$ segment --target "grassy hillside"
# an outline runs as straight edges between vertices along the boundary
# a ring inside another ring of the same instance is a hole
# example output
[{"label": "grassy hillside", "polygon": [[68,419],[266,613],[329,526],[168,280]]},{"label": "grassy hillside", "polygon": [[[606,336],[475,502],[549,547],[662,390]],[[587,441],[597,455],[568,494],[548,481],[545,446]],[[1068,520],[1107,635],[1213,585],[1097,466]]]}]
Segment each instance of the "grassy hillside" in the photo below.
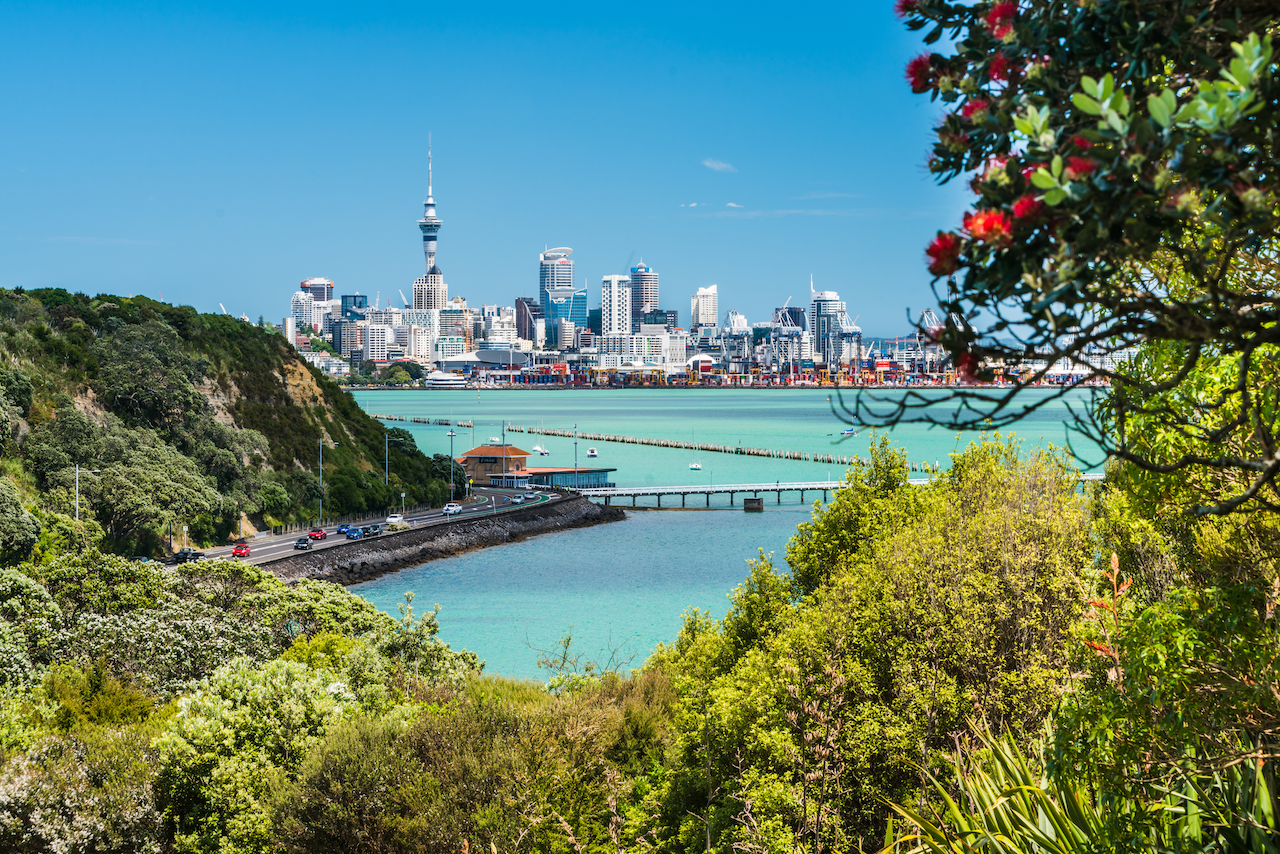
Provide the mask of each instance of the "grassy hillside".
[{"label": "grassy hillside", "polygon": [[[108,544],[118,549],[155,548],[168,524],[188,525],[197,541],[221,541],[238,528],[242,514],[254,525],[313,519],[320,504],[319,446],[325,440],[324,509],[327,516],[398,506],[401,491],[409,503],[440,503],[447,497],[448,459],[423,456],[405,430],[388,429],[362,412],[352,397],[302,359],[281,336],[229,316],[205,314],[142,297],[72,294],[60,289],[0,291],[0,400],[7,423],[1,450],[21,496],[38,514],[73,514],[77,464],[82,516],[101,526]],[[384,437],[390,434],[390,483],[383,484]]]}]

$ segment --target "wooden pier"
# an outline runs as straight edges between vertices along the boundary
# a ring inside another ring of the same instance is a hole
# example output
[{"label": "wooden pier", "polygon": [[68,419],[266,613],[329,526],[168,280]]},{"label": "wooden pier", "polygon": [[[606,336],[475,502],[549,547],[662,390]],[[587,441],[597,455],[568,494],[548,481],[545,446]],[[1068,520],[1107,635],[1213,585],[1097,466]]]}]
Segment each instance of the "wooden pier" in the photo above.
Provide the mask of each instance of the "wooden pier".
[{"label": "wooden pier", "polygon": [[[710,507],[711,495],[728,494],[730,498],[730,506],[734,506],[735,495],[750,493],[751,497],[757,498],[762,494],[775,493],[776,503],[780,505],[783,493],[798,493],[800,503],[804,504],[806,493],[822,492],[824,502],[829,501],[831,494],[850,485],[841,479],[803,482],[748,484],[735,484],[708,486],[694,484],[681,486],[649,486],[594,488],[582,488],[574,491],[585,497],[603,499],[607,507],[614,498],[632,497],[632,506],[637,506],[638,497],[656,497],[658,508],[662,508],[662,498],[680,496],[681,502],[680,507],[686,507],[689,496],[705,496],[705,507]],[[933,478],[910,478],[907,482],[911,485],[925,485],[932,482]],[[1081,482],[1102,480],[1103,474],[1085,474],[1080,476]]]}]

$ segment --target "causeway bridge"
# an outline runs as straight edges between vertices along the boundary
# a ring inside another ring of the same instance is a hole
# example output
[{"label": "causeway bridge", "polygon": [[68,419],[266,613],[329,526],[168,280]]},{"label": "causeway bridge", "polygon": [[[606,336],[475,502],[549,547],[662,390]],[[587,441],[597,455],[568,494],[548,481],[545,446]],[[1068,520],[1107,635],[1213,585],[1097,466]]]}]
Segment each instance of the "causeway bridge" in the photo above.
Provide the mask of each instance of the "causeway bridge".
[{"label": "causeway bridge", "polygon": [[[645,496],[657,497],[657,507],[662,507],[662,497],[680,498],[680,507],[686,507],[689,496],[704,496],[708,508],[713,494],[729,494],[730,506],[734,506],[735,495],[748,494],[756,498],[763,494],[774,493],[780,505],[783,493],[798,493],[800,503],[804,503],[806,493],[822,492],[824,502],[828,501],[831,493],[848,486],[844,480],[821,480],[801,482],[784,482],[748,484],[660,486],[641,486],[598,488],[581,488],[574,491],[585,497],[603,499],[607,507],[613,499],[631,497],[633,507],[638,497]],[[933,478],[912,478],[907,481],[912,485],[924,485],[930,483]],[[1102,474],[1084,474],[1079,477],[1082,482],[1103,479]]]}]

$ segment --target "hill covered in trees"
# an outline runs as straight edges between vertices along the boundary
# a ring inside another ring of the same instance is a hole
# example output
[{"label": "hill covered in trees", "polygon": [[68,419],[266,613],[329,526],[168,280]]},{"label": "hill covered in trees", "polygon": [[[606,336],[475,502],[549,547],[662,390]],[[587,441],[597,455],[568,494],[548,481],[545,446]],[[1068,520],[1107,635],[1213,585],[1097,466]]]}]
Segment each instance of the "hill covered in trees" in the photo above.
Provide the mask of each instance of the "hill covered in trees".
[{"label": "hill covered in trees", "polygon": [[[230,316],[205,314],[142,297],[72,294],[60,289],[0,291],[0,450],[12,487],[0,484],[0,500],[27,505],[34,515],[13,527],[3,545],[18,552],[34,547],[40,527],[47,537],[98,538],[115,551],[156,551],[166,526],[186,524],[195,542],[221,542],[239,528],[242,518],[257,526],[314,519],[320,507],[320,442],[325,440],[324,512],[330,516],[398,506],[401,491],[408,503],[443,503],[448,496],[449,459],[422,455],[408,431],[387,428],[365,414],[351,396],[303,360],[281,336]],[[384,437],[389,436],[389,483],[383,483]],[[92,530],[74,524],[78,467],[80,515]]]}]

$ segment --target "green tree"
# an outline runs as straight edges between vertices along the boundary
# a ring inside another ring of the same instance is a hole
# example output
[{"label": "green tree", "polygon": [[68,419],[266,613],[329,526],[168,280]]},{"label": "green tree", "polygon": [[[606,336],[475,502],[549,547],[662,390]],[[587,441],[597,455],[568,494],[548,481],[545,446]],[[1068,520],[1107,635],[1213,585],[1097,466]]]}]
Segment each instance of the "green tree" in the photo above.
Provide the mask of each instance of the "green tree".
[{"label": "green tree", "polygon": [[274,838],[271,817],[272,792],[283,786],[328,727],[357,709],[355,699],[341,683],[332,683],[330,675],[293,662],[275,661],[259,666],[240,659],[224,666],[183,703],[157,742],[162,759],[156,786],[158,803],[171,830],[175,851],[242,852],[265,850]]},{"label": "green tree", "polygon": [[[979,197],[959,229],[939,233],[927,251],[944,325],[923,332],[947,346],[961,375],[989,377],[997,364],[1016,381],[1012,387],[957,391],[943,407],[934,394],[859,395],[852,415],[866,419],[872,410],[892,421],[919,419],[957,426],[1004,426],[1068,393],[1069,387],[1023,394],[1065,362],[1116,389],[1101,424],[1083,410],[1078,423],[1112,456],[1157,473],[1219,471],[1236,483],[1205,510],[1279,509],[1269,362],[1280,335],[1276,305],[1280,85],[1270,41],[1280,19],[1273,4],[1261,0],[1209,5],[1193,0],[1081,3],[1070,0],[957,4],[941,0],[901,0],[898,9],[929,44],[944,45],[911,61],[907,73],[912,89],[944,103],[929,169],[943,181],[966,176]],[[1168,441],[1154,454],[1144,441],[1154,424],[1187,441]],[[1150,360],[1126,363],[1132,348],[1156,343]],[[1162,399],[1183,395],[1192,410],[1162,407]]]},{"label": "green tree", "polygon": [[[885,834],[885,798],[906,802],[927,787],[919,769],[933,767],[974,720],[997,732],[1035,732],[1059,701],[1071,667],[1069,637],[1082,612],[1077,577],[1092,561],[1085,499],[1076,494],[1076,475],[1059,452],[1034,452],[1024,459],[1014,441],[987,439],[952,457],[952,468],[929,486],[910,487],[895,480],[900,458],[882,447],[872,468],[849,473],[851,483],[796,536],[788,551],[794,589],[764,560],[756,563],[747,582],[734,591],[728,616],[719,624],[692,613],[674,647],[660,649],[648,665],[671,673],[681,693],[675,712],[679,761],[662,793],[662,827],[675,850],[700,850],[706,832],[721,843],[837,851]],[[748,808],[766,824],[753,843],[743,811]]]},{"label": "green tree", "polygon": [[29,555],[39,536],[41,529],[41,522],[23,507],[16,490],[8,478],[0,478],[0,558],[10,562],[15,562]]},{"label": "green tree", "polygon": [[135,424],[143,424],[171,430],[188,418],[207,409],[208,403],[195,386],[204,377],[206,363],[188,355],[177,332],[167,324],[155,321],[122,328],[97,344],[96,352],[101,365],[98,380],[100,394],[112,409]]}]

